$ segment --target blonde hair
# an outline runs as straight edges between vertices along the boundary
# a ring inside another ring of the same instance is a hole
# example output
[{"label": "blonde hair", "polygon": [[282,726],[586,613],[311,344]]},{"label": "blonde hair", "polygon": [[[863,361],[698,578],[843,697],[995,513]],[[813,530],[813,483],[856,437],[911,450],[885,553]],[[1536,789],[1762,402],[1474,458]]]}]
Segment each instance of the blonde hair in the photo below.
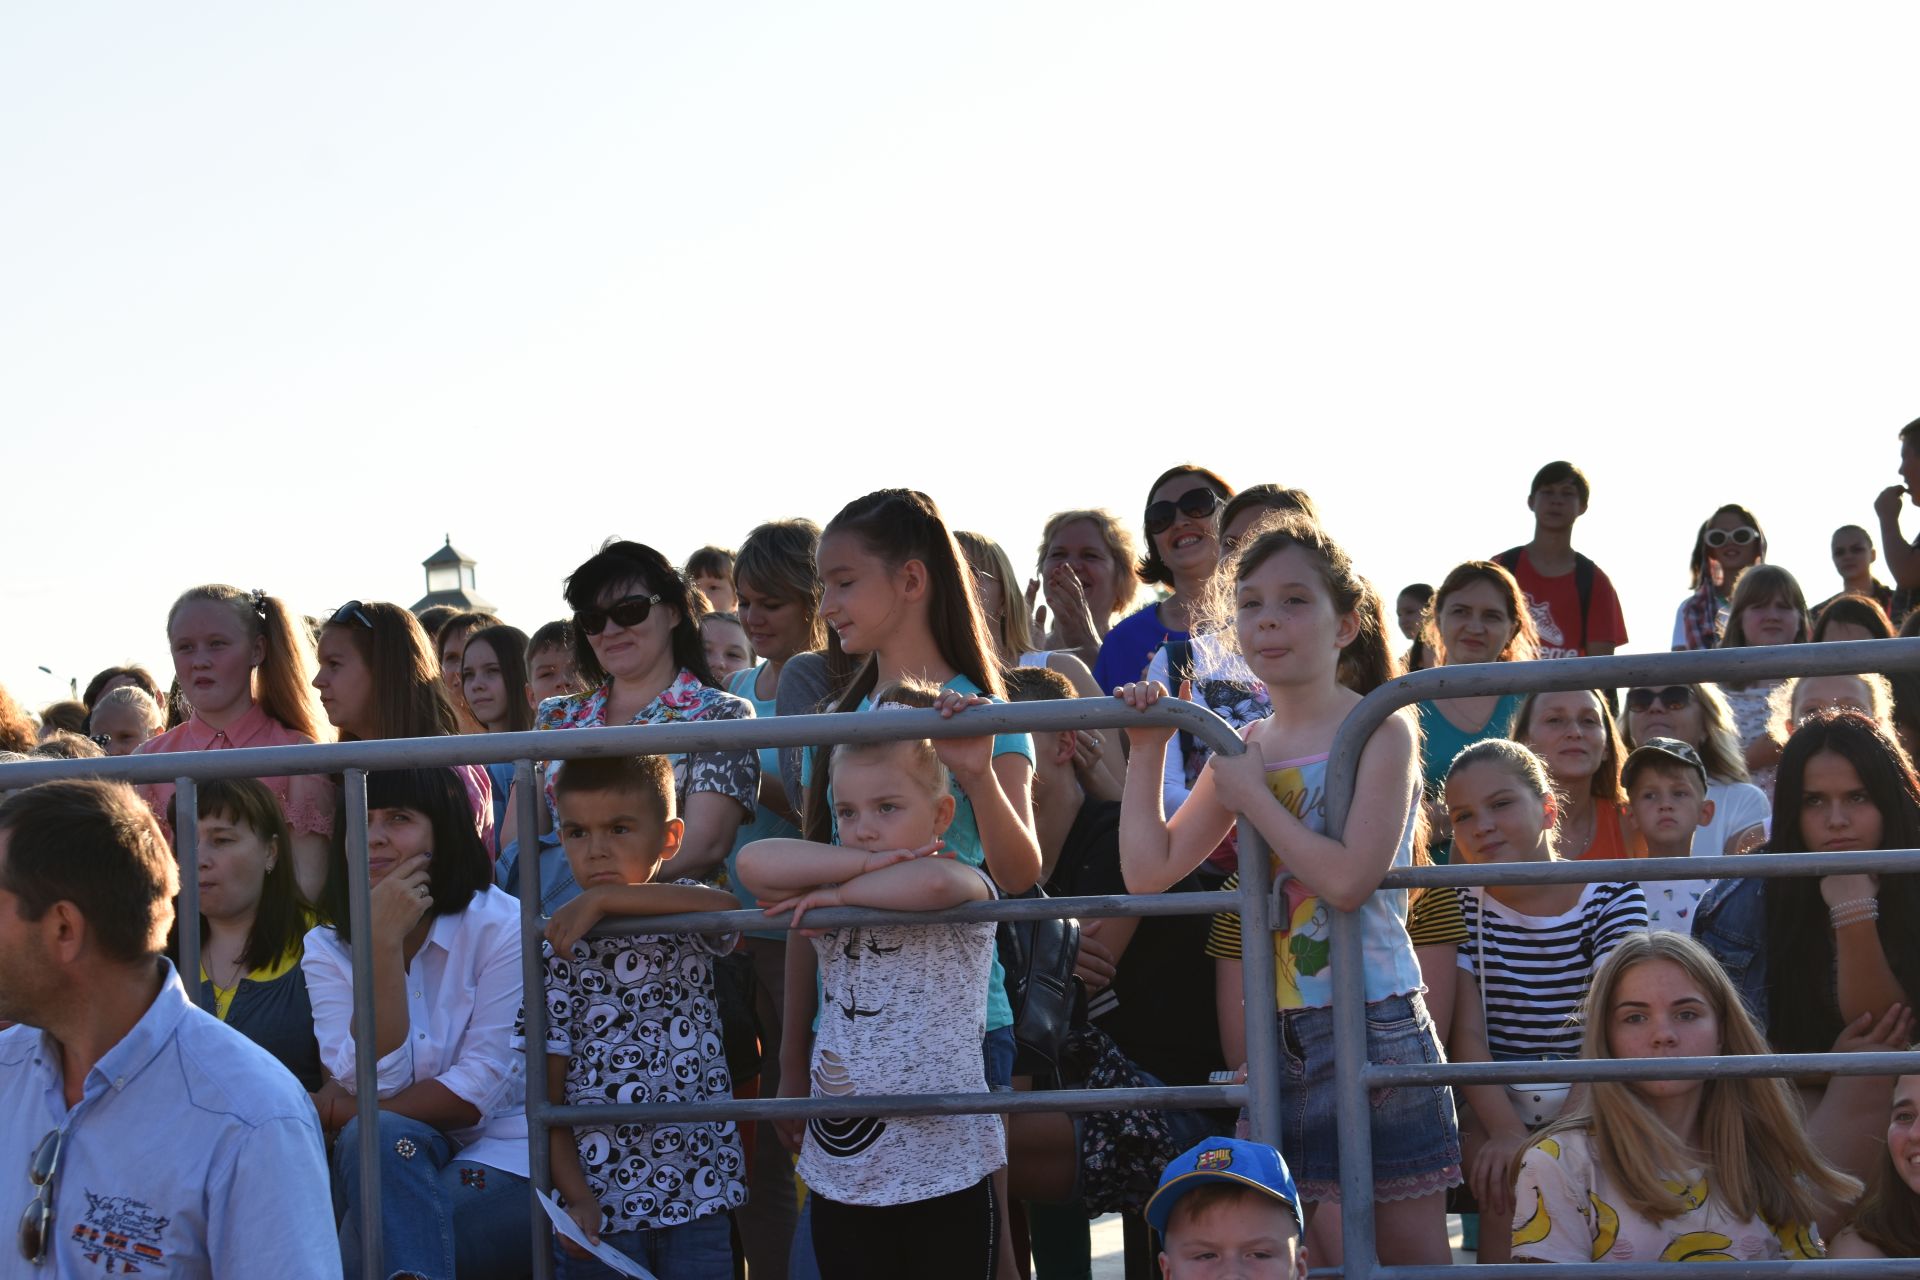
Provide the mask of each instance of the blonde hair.
[{"label": "blonde hair", "polygon": [[205,601],[226,606],[240,622],[249,641],[264,640],[262,662],[254,669],[251,694],[269,718],[313,741],[326,741],[334,736],[318,708],[317,696],[309,682],[311,674],[309,634],[304,622],[280,600],[256,589],[250,593],[226,584],[208,584],[189,589],[176,599],[167,616],[169,639],[174,618],[186,603]]},{"label": "blonde hair", "polygon": [[113,688],[99,698],[89,716],[89,727],[92,722],[92,717],[109,706],[128,706],[145,716],[149,726],[163,727],[165,723],[165,713],[153,697],[140,687],[131,685],[124,685]]},{"label": "blonde hair", "polygon": [[[929,739],[907,739],[903,740],[835,744],[829,754],[829,780],[833,769],[845,760],[878,758],[905,748],[905,767],[924,782],[929,793],[936,798],[949,793],[950,776]],[[871,705],[875,713],[891,707],[926,709],[934,706],[940,694],[938,687],[919,680],[904,679],[874,692]]]},{"label": "blonde hair", "polygon": [[1867,706],[1862,709],[1892,737],[1894,733],[1892,718],[1893,697],[1891,684],[1884,675],[1874,672],[1859,672],[1788,679],[1775,689],[1769,697],[1769,717],[1766,734],[1776,741],[1785,742],[1793,727],[1813,709],[1799,705],[1799,692],[1807,680],[1843,678],[1859,681],[1867,693]]},{"label": "blonde hair", "polygon": [[1000,642],[1009,665],[1018,662],[1023,655],[1034,650],[1035,643],[1015,569],[1005,550],[994,539],[973,531],[955,530],[954,536],[971,570],[998,581],[1001,586],[1001,612],[998,618],[982,615],[990,631]]},{"label": "blonde hair", "polygon": [[1140,584],[1137,572],[1138,549],[1132,535],[1116,516],[1104,509],[1069,509],[1050,516],[1044,525],[1037,555],[1038,572],[1044,579],[1047,558],[1051,545],[1058,532],[1068,524],[1084,521],[1094,526],[1114,561],[1115,595],[1108,622],[1123,615],[1131,608]]},{"label": "blonde hair", "polygon": [[[1827,1200],[1849,1202],[1860,1193],[1862,1184],[1831,1166],[1807,1136],[1804,1113],[1793,1087],[1777,1078],[1711,1078],[1701,1081],[1698,1152],[1687,1149],[1628,1081],[1596,1081],[1577,1092],[1567,1112],[1535,1135],[1530,1146],[1568,1132],[1585,1132],[1603,1169],[1636,1211],[1658,1222],[1688,1213],[1690,1204],[1669,1179],[1700,1167],[1726,1211],[1737,1220],[1758,1217],[1772,1227],[1811,1222]],[[1624,976],[1641,964],[1666,960],[1679,968],[1712,1009],[1720,1034],[1719,1054],[1732,1058],[1772,1052],[1722,968],[1710,953],[1686,935],[1661,931],[1631,933],[1621,940],[1595,973],[1581,1015],[1585,1024],[1581,1058],[1613,1059],[1610,1012]]]},{"label": "blonde hair", "polygon": [[[1740,736],[1729,705],[1722,693],[1712,684],[1686,685],[1702,710],[1703,741],[1696,746],[1711,783],[1749,782],[1750,775],[1746,765]],[[1631,712],[1622,721],[1623,738],[1629,750],[1639,745],[1632,732]]]}]

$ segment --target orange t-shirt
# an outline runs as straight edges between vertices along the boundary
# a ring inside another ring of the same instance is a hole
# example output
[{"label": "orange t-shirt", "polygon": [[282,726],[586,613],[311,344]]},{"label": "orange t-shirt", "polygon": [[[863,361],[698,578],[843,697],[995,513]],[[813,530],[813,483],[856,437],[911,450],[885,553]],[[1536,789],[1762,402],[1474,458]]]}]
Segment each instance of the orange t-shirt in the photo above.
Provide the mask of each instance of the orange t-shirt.
[{"label": "orange t-shirt", "polygon": [[1576,860],[1631,858],[1643,858],[1648,855],[1644,839],[1638,832],[1628,832],[1624,806],[1607,805],[1597,808],[1594,835],[1587,848],[1578,854]]}]

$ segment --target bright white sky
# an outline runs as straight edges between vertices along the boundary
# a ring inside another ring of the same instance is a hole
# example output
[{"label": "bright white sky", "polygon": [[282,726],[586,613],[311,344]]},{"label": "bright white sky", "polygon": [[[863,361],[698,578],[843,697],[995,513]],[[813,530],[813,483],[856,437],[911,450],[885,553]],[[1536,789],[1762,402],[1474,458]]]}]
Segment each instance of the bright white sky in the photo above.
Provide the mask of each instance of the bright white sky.
[{"label": "bright white sky", "polygon": [[1525,485],[1540,462],[1565,455],[1587,468],[1597,493],[1577,542],[1615,576],[1637,647],[1665,648],[1693,529],[1720,502],[1746,502],[1815,599],[1834,589],[1826,538],[1895,480],[1896,430],[1919,413],[1920,271],[1911,83],[1920,12],[1903,6],[994,3],[406,5],[12,5],[0,19],[0,418],[11,533],[0,555],[0,681],[36,707],[106,664],[143,659],[166,679],[165,608],[180,588],[207,580],[263,587],[314,613],[354,596],[412,602],[443,532],[479,561],[479,588],[524,628],[560,614],[559,579],[609,532],[653,542],[677,559],[702,542],[735,543],[759,518],[830,513],[871,487],[911,483],[1028,562],[1044,515],[1105,503],[1137,522],[1146,483],[1172,460],[1201,460],[1235,481],[1302,485],[1384,593],[1526,538]]}]

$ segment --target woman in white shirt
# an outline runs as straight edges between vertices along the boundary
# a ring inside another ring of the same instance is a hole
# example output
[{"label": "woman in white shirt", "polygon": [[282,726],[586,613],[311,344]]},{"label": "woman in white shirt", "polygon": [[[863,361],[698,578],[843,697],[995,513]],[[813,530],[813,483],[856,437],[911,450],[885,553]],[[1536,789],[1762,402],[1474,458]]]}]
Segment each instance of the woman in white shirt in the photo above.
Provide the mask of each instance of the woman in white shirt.
[{"label": "woman in white shirt", "polygon": [[[490,884],[489,859],[474,826],[465,787],[450,768],[369,773],[367,838],[380,1103],[378,1145],[384,1252],[381,1277],[402,1273],[435,1280],[524,1274],[530,1218],[522,1056],[511,1045],[522,996],[518,903]],[[346,1276],[356,1277],[360,1262],[359,1122],[356,1117],[352,963],[344,839],[336,839],[321,910],[333,923],[310,931],[303,960],[322,1063],[331,1078],[315,1097],[323,1129],[340,1134],[332,1149],[333,1188]]]}]

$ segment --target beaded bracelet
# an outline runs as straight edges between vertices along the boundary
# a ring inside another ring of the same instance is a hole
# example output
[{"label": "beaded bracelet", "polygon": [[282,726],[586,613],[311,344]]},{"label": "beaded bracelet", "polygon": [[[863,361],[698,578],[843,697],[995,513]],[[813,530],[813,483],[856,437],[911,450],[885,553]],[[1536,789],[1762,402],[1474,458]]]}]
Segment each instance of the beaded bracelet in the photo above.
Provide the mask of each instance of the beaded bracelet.
[{"label": "beaded bracelet", "polygon": [[1872,899],[1865,899],[1841,904],[1831,909],[1830,920],[1833,928],[1838,929],[1856,924],[1874,922],[1879,918],[1878,902]]}]

